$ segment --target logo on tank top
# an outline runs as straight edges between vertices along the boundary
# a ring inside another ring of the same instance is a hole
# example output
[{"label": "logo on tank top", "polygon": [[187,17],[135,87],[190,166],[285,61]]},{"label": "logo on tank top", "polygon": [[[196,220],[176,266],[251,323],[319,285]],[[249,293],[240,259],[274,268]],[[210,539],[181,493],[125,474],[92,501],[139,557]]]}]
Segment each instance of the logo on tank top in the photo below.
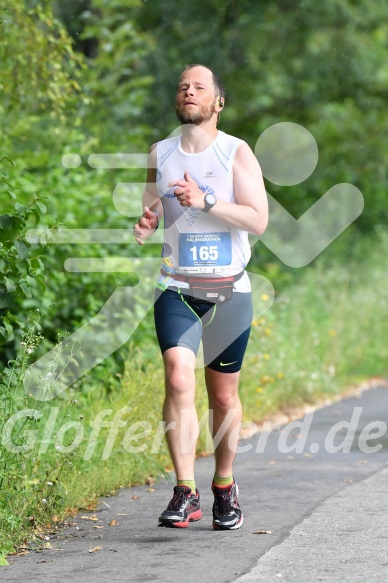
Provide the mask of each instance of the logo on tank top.
[{"label": "logo on tank top", "polygon": [[215,176],[213,172],[209,171],[208,173],[207,171],[204,177],[206,179],[211,178],[215,178]]}]

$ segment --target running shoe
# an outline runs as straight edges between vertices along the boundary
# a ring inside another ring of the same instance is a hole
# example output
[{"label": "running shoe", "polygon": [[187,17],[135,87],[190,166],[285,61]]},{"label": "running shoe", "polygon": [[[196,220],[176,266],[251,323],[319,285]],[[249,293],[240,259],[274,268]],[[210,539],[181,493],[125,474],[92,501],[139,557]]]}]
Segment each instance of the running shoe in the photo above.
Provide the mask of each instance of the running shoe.
[{"label": "running shoe", "polygon": [[222,487],[216,486],[213,482],[212,489],[214,495],[213,514],[213,530],[232,530],[240,528],[243,522],[243,515],[239,505],[238,496],[238,487],[234,479],[233,482],[230,486]]},{"label": "running shoe", "polygon": [[172,527],[187,528],[190,522],[197,521],[202,518],[202,512],[200,508],[200,496],[197,488],[195,493],[187,486],[184,485],[174,486],[174,494],[165,511],[159,516],[159,526]]}]

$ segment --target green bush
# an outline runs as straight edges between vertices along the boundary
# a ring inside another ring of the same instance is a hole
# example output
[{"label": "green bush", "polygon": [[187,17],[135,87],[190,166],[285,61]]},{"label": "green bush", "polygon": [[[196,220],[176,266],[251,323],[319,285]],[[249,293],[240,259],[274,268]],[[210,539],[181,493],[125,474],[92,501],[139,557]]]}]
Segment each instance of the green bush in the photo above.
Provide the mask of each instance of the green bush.
[{"label": "green bush", "polygon": [[45,290],[44,279],[44,267],[41,257],[41,245],[31,244],[26,241],[24,235],[33,218],[36,225],[47,210],[43,202],[44,197],[35,196],[30,204],[22,204],[18,202],[14,187],[9,180],[7,175],[4,171],[4,163],[14,164],[8,156],[2,154],[0,161],[2,167],[0,177],[1,199],[8,197],[12,200],[14,208],[13,212],[0,215],[0,344],[4,349],[0,362],[0,367],[5,364],[7,357],[13,357],[4,345],[15,340],[20,342],[20,331],[24,329],[26,324],[24,300],[32,298],[33,293],[38,286],[40,293]]}]

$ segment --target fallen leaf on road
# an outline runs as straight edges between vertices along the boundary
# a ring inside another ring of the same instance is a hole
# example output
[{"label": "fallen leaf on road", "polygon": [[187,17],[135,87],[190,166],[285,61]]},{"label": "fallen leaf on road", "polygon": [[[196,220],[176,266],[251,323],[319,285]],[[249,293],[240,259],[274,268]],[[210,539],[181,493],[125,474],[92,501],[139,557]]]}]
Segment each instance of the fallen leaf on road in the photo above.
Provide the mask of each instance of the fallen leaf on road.
[{"label": "fallen leaf on road", "polygon": [[146,484],[149,485],[154,485],[155,483],[155,479],[151,476],[149,476],[145,481]]},{"label": "fallen leaf on road", "polygon": [[93,548],[90,548],[88,552],[90,553],[95,552],[103,549],[101,548],[103,547],[97,546]]},{"label": "fallen leaf on road", "polygon": [[96,529],[100,529],[105,527],[102,525],[94,525],[95,530]]},{"label": "fallen leaf on road", "polygon": [[94,521],[98,521],[99,519],[95,516],[97,515],[90,516],[92,517],[84,515],[84,516],[79,517],[82,519]]},{"label": "fallen leaf on road", "polygon": [[109,524],[109,526],[117,526],[118,524],[117,520],[116,519],[112,519]]},{"label": "fallen leaf on road", "polygon": [[149,492],[153,492],[156,490],[153,488],[149,488],[145,491]]},{"label": "fallen leaf on road", "polygon": [[126,513],[117,513],[117,516],[128,516],[128,514]]},{"label": "fallen leaf on road", "polygon": [[136,500],[140,498],[139,496],[135,495],[133,495],[132,498],[134,500]]},{"label": "fallen leaf on road", "polygon": [[264,530],[261,530],[253,532],[253,534],[272,534],[272,531]]}]

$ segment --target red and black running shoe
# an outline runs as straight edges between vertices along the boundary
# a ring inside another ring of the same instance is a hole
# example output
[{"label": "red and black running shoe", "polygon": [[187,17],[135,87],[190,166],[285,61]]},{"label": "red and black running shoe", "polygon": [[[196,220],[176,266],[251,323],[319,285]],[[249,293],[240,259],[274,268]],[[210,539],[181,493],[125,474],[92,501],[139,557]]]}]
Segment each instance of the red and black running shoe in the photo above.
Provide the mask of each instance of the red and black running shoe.
[{"label": "red and black running shoe", "polygon": [[235,481],[230,485],[224,487],[216,486],[213,482],[212,489],[214,495],[213,514],[213,530],[232,530],[240,528],[243,523],[243,515],[239,505],[238,496],[238,487]]},{"label": "red and black running shoe", "polygon": [[159,526],[172,527],[187,528],[190,522],[197,521],[202,518],[202,512],[200,508],[200,496],[197,488],[196,493],[195,493],[187,486],[184,485],[174,486],[174,494],[165,511],[159,516]]}]

